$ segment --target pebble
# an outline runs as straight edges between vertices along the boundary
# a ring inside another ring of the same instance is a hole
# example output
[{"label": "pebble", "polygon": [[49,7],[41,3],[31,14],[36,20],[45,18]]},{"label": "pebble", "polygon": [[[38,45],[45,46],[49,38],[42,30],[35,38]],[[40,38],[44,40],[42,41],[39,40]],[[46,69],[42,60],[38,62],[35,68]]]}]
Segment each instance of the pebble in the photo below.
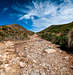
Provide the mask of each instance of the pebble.
[{"label": "pebble", "polygon": [[48,49],[50,48],[44,50],[48,53],[48,54],[56,52],[56,50],[54,49]]},{"label": "pebble", "polygon": [[23,68],[27,65],[23,62],[19,62],[21,63],[19,64],[21,68]]},{"label": "pebble", "polygon": [[30,74],[28,75],[40,75],[39,70],[32,70]]},{"label": "pebble", "polygon": [[71,69],[73,69],[73,66],[71,66]]},{"label": "pebble", "polygon": [[6,75],[4,71],[2,70],[0,70],[0,75]]}]

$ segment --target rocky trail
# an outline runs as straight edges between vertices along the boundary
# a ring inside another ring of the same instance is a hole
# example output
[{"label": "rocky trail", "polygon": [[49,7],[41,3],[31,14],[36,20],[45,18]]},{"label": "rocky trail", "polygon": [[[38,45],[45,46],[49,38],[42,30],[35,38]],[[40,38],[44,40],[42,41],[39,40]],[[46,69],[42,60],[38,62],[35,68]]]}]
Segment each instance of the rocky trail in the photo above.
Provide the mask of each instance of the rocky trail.
[{"label": "rocky trail", "polygon": [[53,44],[52,43],[47,41],[40,38],[35,34],[32,37],[31,35],[29,40],[19,41],[5,41],[0,43],[0,75],[73,75],[73,56],[69,54],[64,51],[60,50],[57,45]]}]

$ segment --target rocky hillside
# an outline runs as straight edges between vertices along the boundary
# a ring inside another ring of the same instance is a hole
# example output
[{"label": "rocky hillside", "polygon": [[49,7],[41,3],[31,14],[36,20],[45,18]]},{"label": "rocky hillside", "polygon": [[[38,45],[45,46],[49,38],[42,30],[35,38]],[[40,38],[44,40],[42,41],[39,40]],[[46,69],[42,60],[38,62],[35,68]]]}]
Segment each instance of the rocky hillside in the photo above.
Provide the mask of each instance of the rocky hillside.
[{"label": "rocky hillside", "polygon": [[60,45],[61,48],[66,49],[72,50],[73,48],[73,21],[72,23],[61,25],[53,25],[46,29],[38,33],[36,33],[44,39],[51,41],[53,43]]},{"label": "rocky hillside", "polygon": [[0,26],[0,41],[5,40],[22,40],[28,38],[28,36],[33,34],[33,32],[29,31],[28,31],[19,25],[17,24],[11,24],[13,25],[8,25]]}]

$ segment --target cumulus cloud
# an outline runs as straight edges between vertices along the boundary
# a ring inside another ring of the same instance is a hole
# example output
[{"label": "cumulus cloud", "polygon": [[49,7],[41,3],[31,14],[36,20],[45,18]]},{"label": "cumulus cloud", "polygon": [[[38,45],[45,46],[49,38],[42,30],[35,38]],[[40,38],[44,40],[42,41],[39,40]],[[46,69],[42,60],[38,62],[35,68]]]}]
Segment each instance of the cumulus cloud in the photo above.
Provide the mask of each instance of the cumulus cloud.
[{"label": "cumulus cloud", "polygon": [[32,1],[32,5],[27,5],[23,7],[27,8],[27,10],[26,10],[22,7],[18,8],[16,5],[13,9],[14,9],[21,12],[26,13],[20,17],[19,18],[18,20],[21,21],[25,19],[27,19],[27,23],[29,19],[32,20],[32,27],[33,25],[32,30],[36,32],[37,32],[42,30],[50,26],[51,25],[55,25],[68,23],[73,21],[73,4],[72,0],[65,0],[61,3],[59,5],[52,3],[54,2],[50,2],[47,0],[46,2],[46,0],[43,2],[37,2],[39,1],[36,2]]}]

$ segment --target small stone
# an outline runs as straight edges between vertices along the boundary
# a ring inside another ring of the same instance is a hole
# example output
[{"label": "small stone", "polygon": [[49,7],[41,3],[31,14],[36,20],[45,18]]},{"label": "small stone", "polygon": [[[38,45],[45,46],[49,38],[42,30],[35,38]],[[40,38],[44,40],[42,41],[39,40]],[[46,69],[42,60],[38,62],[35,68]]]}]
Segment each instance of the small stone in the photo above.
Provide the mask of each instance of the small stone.
[{"label": "small stone", "polygon": [[22,57],[23,55],[20,51],[18,54],[19,57]]},{"label": "small stone", "polygon": [[65,60],[68,60],[70,58],[67,56],[63,58],[67,59]]},{"label": "small stone", "polygon": [[73,66],[71,66],[71,69],[73,69]]},{"label": "small stone", "polygon": [[40,71],[40,75],[46,75],[44,71]]},{"label": "small stone", "polygon": [[0,70],[0,75],[5,75],[5,72],[2,70]]},{"label": "small stone", "polygon": [[3,56],[1,55],[0,55],[1,58]]},{"label": "small stone", "polygon": [[20,62],[20,64],[19,64],[21,68],[24,68],[26,64],[24,62]]},{"label": "small stone", "polygon": [[48,54],[56,52],[56,50],[54,49],[45,49],[45,52],[49,53]]},{"label": "small stone", "polygon": [[40,75],[39,70],[32,70],[30,74],[28,75]]},{"label": "small stone", "polygon": [[33,60],[34,63],[37,63],[36,60]]},{"label": "small stone", "polygon": [[10,64],[4,64],[4,66],[6,69],[9,65]]},{"label": "small stone", "polygon": [[4,64],[2,63],[4,62],[0,61],[0,65]]}]

